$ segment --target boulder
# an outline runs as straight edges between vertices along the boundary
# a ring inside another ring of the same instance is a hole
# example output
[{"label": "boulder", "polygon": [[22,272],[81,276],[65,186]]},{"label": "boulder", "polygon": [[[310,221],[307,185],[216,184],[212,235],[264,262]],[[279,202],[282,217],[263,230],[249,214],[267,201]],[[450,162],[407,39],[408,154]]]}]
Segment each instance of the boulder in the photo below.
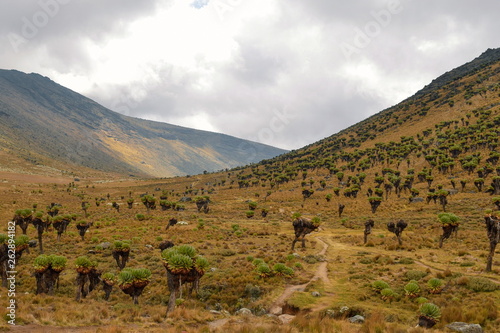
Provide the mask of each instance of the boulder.
[{"label": "boulder", "polygon": [[250,309],[246,308],[242,308],[235,312],[236,315],[251,316],[253,315]]},{"label": "boulder", "polygon": [[414,197],[416,198],[411,198],[410,201],[411,203],[424,202],[424,199],[420,197]]},{"label": "boulder", "polygon": [[319,297],[322,295],[318,292],[316,291],[312,291],[314,292],[311,292],[311,295],[314,297]]},{"label": "boulder", "polygon": [[355,316],[349,318],[348,320],[352,323],[360,323],[358,324],[364,323],[365,319],[363,316],[359,315],[355,315]]},{"label": "boulder", "polygon": [[183,197],[178,201],[181,202],[191,202],[192,200],[192,198],[190,197]]},{"label": "boulder", "polygon": [[279,315],[278,318],[283,324],[289,324],[295,317],[294,315],[282,314],[283,315]]},{"label": "boulder", "polygon": [[482,333],[483,331],[482,327],[478,324],[472,324],[461,322],[454,322],[445,326],[451,330],[456,332],[467,333]]},{"label": "boulder", "polygon": [[99,246],[103,249],[107,249],[111,247],[111,243],[109,242],[104,242],[98,245]]}]

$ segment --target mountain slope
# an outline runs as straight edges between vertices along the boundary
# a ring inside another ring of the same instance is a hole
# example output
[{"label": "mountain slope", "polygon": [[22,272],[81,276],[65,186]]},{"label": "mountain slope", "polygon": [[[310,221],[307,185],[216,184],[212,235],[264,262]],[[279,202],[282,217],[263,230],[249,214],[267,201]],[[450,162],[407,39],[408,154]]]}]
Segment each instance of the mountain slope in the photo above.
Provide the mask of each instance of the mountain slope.
[{"label": "mountain slope", "polygon": [[[391,158],[388,164],[397,164],[408,159],[410,155],[421,158],[432,149],[444,151],[454,143],[464,145],[463,153],[475,151],[470,147],[471,142],[475,146],[474,137],[485,139],[494,143],[498,142],[498,116],[500,112],[500,49],[489,49],[477,58],[440,76],[415,94],[398,104],[380,112],[338,133],[305,147],[266,161],[261,161],[261,165],[272,165],[279,161],[286,161],[290,164],[297,165],[299,169],[306,169],[320,166],[329,168],[341,162],[356,162],[355,169],[360,170],[359,161],[367,157],[371,159],[377,155]],[[414,142],[412,147],[407,146],[408,141]],[[462,142],[458,139],[468,139],[468,142]],[[346,157],[350,154],[355,154],[352,158]]]},{"label": "mountain slope", "polygon": [[0,70],[0,139],[1,147],[35,163],[50,164],[51,160],[57,163],[79,165],[98,170],[149,176],[164,177],[192,174],[223,169],[252,163],[284,153],[284,150],[240,139],[226,135],[191,129],[164,123],[149,121],[125,116],[107,109],[87,98],[57,84],[45,77],[35,74],[27,74],[17,71]]}]

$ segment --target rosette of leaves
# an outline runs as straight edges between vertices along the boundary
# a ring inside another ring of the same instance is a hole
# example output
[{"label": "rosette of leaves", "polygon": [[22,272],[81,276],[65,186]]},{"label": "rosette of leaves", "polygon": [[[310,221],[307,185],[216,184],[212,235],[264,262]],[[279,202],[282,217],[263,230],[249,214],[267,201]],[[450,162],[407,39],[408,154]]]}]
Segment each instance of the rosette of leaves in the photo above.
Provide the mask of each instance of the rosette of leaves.
[{"label": "rosette of leaves", "polygon": [[171,274],[188,274],[189,272],[193,266],[193,261],[191,257],[178,253],[176,253],[169,257],[167,261],[167,269],[173,273]]},{"label": "rosette of leaves", "polygon": [[385,288],[380,291],[381,297],[384,301],[386,300],[390,301],[394,299],[396,295],[394,291],[390,288]]},{"label": "rosette of leaves", "polygon": [[419,326],[426,328],[430,328],[434,326],[439,320],[441,316],[441,312],[440,308],[436,305],[432,303],[424,303],[420,306],[419,310],[420,314],[419,319]]},{"label": "rosette of leaves", "polygon": [[381,290],[389,288],[389,284],[386,282],[381,280],[377,280],[372,283],[372,287],[376,292],[380,292]]},{"label": "rosette of leaves", "polygon": [[405,285],[404,289],[406,296],[410,298],[414,298],[418,297],[420,292],[420,288],[417,283],[413,282],[409,282],[409,283]]},{"label": "rosette of leaves", "polygon": [[427,303],[430,301],[427,298],[423,297],[417,297],[415,300],[416,303],[419,304]]},{"label": "rosette of leaves", "polygon": [[174,247],[176,246],[165,249],[161,252],[161,256],[164,261],[164,264],[168,263],[168,262],[173,255],[178,254],[176,247]]},{"label": "rosette of leaves", "polygon": [[446,224],[453,225],[458,225],[459,223],[459,217],[452,213],[441,213],[439,214],[438,215],[438,220],[444,225],[448,225]]},{"label": "rosette of leaves", "polygon": [[52,255],[49,256],[50,264],[51,267],[54,271],[59,272],[60,272],[65,269],[67,260],[64,256]]},{"label": "rosette of leaves", "polygon": [[109,272],[102,274],[101,278],[105,284],[110,285],[110,286],[114,285],[116,281],[116,277],[113,273]]},{"label": "rosette of leaves", "polygon": [[176,247],[174,247],[179,254],[185,255],[191,258],[194,258],[196,255],[197,254],[195,248],[189,245],[180,245]]},{"label": "rosette of leaves", "polygon": [[19,216],[23,218],[27,218],[31,216],[32,216],[33,212],[31,209],[20,209],[15,211],[15,215]]},{"label": "rosette of leaves", "polygon": [[311,223],[316,227],[319,227],[320,223],[321,225],[321,220],[320,217],[316,216],[315,216],[311,219]]},{"label": "rosette of leaves", "polygon": [[256,267],[256,271],[259,276],[263,278],[266,278],[271,276],[272,274],[272,272],[269,266],[265,263],[261,263]]},{"label": "rosette of leaves", "polygon": [[291,268],[282,263],[278,263],[273,266],[273,271],[274,271],[276,275],[281,276],[288,277],[292,277],[294,274],[294,270]]},{"label": "rosette of leaves", "polygon": [[198,256],[195,261],[194,263],[194,267],[199,274],[203,275],[208,267],[209,267],[209,263],[207,259],[201,256]]},{"label": "rosette of leaves", "polygon": [[258,258],[257,258],[253,260],[252,263],[255,266],[257,266],[265,262],[263,261],[265,260]]},{"label": "rosette of leaves", "polygon": [[27,248],[28,248],[29,238],[28,236],[23,234],[15,238],[15,243],[14,241],[16,252],[20,252]]},{"label": "rosette of leaves", "polygon": [[86,256],[81,256],[76,259],[75,264],[77,272],[83,274],[88,274],[93,268],[94,270],[97,265],[97,263],[92,261]]},{"label": "rosette of leaves", "polygon": [[444,284],[443,280],[436,278],[432,278],[428,280],[427,285],[431,294],[437,294],[441,293]]},{"label": "rosette of leaves", "polygon": [[151,277],[151,272],[149,269],[143,268],[140,268],[136,269],[131,269],[131,270],[133,277],[133,283],[134,287],[139,288],[144,287],[148,284],[149,284]]},{"label": "rosette of leaves", "polygon": [[127,268],[128,269],[124,269],[118,274],[117,281],[118,286],[123,290],[131,288],[133,285],[134,280],[134,276],[132,270]]},{"label": "rosette of leaves", "polygon": [[251,201],[247,204],[249,205],[249,209],[253,211],[254,210],[256,209],[258,204],[256,203],[258,202]]},{"label": "rosette of leaves", "polygon": [[129,242],[126,241],[116,240],[113,245],[115,250],[121,252],[126,252],[130,251],[130,246]]},{"label": "rosette of leaves", "polygon": [[49,256],[45,255],[41,254],[43,255],[40,255],[34,259],[33,266],[34,268],[37,273],[42,273],[46,271],[49,268],[50,264],[50,260]]}]

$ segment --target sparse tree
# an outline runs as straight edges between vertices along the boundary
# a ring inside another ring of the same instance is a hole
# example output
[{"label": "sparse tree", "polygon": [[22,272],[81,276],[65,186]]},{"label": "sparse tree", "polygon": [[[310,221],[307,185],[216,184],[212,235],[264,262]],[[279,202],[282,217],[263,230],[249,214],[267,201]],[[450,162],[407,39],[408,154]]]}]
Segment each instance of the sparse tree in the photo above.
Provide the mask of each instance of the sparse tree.
[{"label": "sparse tree", "polygon": [[500,219],[498,214],[490,214],[485,215],[485,222],[488,236],[490,244],[490,251],[487,259],[486,272],[491,272],[492,268],[493,258],[495,251],[497,245],[500,240]]},{"label": "sparse tree", "polygon": [[75,262],[77,274],[76,281],[77,288],[76,289],[76,301],[80,301],[82,297],[84,298],[93,290],[94,290],[99,283],[101,274],[97,269],[97,262],[91,260],[86,256],[82,256],[77,258]]},{"label": "sparse tree", "polygon": [[442,213],[438,214],[438,219],[440,223],[441,221],[443,233],[440,238],[439,243],[439,248],[442,248],[443,244],[443,241],[447,239],[451,236],[453,232],[457,232],[459,224],[459,217],[454,214],[450,213]]},{"label": "sparse tree", "polygon": [[129,258],[130,252],[130,245],[128,241],[125,241],[117,240],[115,241],[114,242],[114,248],[112,252],[113,257],[115,260],[120,270],[124,269]]},{"label": "sparse tree", "polygon": [[197,254],[197,252],[191,245],[180,245],[164,250],[161,255],[163,260],[163,263],[167,272],[167,281],[170,294],[167,310],[167,314],[174,310],[177,297],[181,297],[180,293],[182,284],[191,283],[191,292],[194,290],[198,291],[199,287],[199,281],[209,266],[209,262],[203,257]]},{"label": "sparse tree", "polygon": [[81,237],[82,241],[84,241],[84,237],[87,231],[93,223],[82,220],[83,221],[78,222],[78,223],[76,226],[79,232],[79,234]]},{"label": "sparse tree", "polygon": [[368,199],[371,207],[372,213],[375,214],[377,209],[380,205],[383,199],[382,197],[369,197]]},{"label": "sparse tree", "polygon": [[141,198],[141,200],[142,202],[146,208],[148,213],[151,211],[149,210],[154,210],[156,207],[156,198],[150,195],[146,195]]},{"label": "sparse tree", "polygon": [[402,233],[407,226],[407,223],[403,220],[399,220],[397,223],[391,222],[390,221],[387,225],[389,231],[395,234],[398,241],[398,243],[401,247],[402,243]]},{"label": "sparse tree", "polygon": [[365,228],[364,233],[364,244],[366,244],[367,243],[368,235],[371,234],[371,231],[374,226],[374,222],[371,218],[364,223]]},{"label": "sparse tree", "polygon": [[149,269],[141,268],[137,269],[127,268],[121,271],[118,275],[117,279],[117,283],[120,289],[126,294],[132,297],[134,304],[138,305],[138,298],[142,293],[144,289],[149,283],[151,279],[151,272]]}]

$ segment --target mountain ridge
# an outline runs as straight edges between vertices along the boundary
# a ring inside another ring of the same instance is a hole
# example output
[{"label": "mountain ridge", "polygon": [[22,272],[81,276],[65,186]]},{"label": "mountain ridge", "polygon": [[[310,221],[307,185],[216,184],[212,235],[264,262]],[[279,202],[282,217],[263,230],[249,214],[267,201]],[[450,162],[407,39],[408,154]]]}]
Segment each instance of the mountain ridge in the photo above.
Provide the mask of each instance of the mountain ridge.
[{"label": "mountain ridge", "polygon": [[[39,163],[44,156],[64,162],[82,165],[93,169],[159,177],[177,176],[218,170],[256,162],[285,152],[285,150],[237,138],[224,134],[192,129],[180,126],[130,117],[114,112],[83,96],[39,74],[34,73],[28,74],[15,70],[0,70],[0,117],[1,141],[13,151],[24,151],[23,156],[39,155],[36,159]],[[140,160],[143,153],[147,159]]]}]

